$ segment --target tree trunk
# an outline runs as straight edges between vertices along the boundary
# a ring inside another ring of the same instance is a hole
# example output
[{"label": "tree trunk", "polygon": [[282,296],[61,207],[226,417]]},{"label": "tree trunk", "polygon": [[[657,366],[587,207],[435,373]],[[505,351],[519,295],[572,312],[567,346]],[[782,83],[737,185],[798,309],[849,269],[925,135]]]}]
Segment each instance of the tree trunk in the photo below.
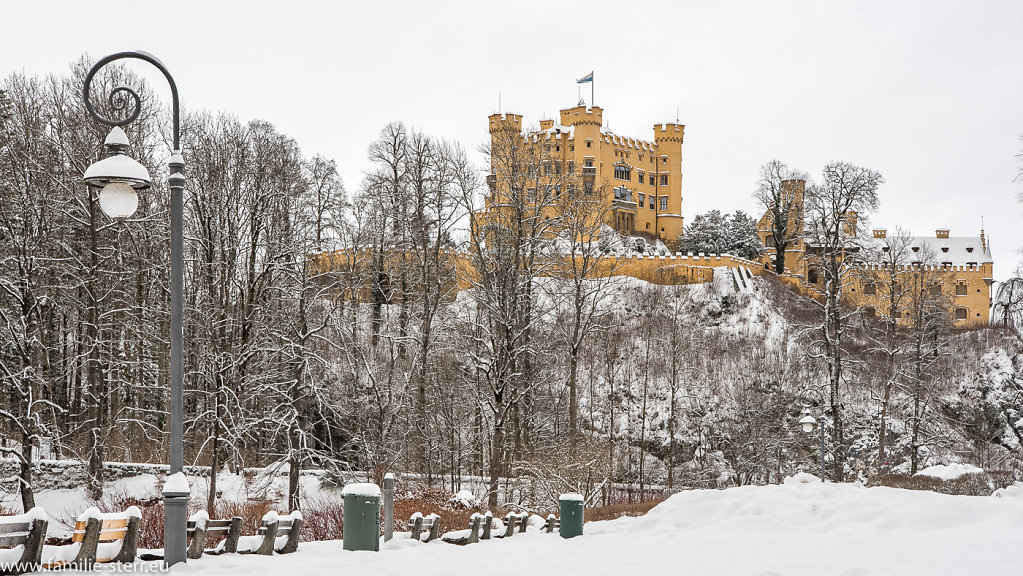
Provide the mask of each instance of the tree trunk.
[{"label": "tree trunk", "polygon": [[19,478],[21,497],[24,513],[35,507],[32,472],[32,438],[31,434],[26,432],[22,435],[22,439]]}]

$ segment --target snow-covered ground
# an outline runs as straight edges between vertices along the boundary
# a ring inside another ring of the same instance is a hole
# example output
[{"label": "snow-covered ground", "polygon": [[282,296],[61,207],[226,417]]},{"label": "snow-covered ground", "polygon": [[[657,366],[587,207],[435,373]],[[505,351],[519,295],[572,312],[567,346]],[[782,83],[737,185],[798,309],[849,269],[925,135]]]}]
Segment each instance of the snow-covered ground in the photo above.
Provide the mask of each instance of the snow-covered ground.
[{"label": "snow-covered ground", "polygon": [[173,573],[245,575],[312,574],[367,574],[382,575],[435,574],[468,575],[577,574],[818,575],[966,576],[1022,575],[1023,498],[954,496],[889,488],[862,488],[856,484],[791,483],[783,485],[692,491],[677,494],[642,517],[586,524],[584,536],[569,541],[537,531],[461,547],[437,541],[426,544],[414,542],[399,534],[377,552],[344,552],[340,541],[302,543],[297,554],[269,557],[227,555],[203,558],[175,568]]}]

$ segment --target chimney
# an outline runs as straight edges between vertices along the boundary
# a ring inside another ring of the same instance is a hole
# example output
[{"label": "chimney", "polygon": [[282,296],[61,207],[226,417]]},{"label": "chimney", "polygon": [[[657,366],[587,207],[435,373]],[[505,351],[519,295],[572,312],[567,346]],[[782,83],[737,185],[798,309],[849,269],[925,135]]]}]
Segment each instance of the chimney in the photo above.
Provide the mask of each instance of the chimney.
[{"label": "chimney", "polygon": [[874,228],[873,231],[873,237],[876,239],[886,239],[886,228]]},{"label": "chimney", "polygon": [[936,230],[936,238],[941,239],[949,239],[949,228],[940,228]]}]

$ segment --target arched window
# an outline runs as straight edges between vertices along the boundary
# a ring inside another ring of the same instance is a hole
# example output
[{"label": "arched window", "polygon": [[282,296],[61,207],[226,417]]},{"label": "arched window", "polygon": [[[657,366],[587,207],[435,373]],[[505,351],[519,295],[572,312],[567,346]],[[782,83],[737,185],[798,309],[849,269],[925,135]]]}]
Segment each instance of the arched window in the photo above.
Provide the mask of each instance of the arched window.
[{"label": "arched window", "polygon": [[812,284],[817,284],[819,280],[818,271],[814,268],[810,268],[807,273],[807,281]]},{"label": "arched window", "polygon": [[969,318],[969,309],[966,307],[957,307],[955,310],[955,320],[965,320]]},{"label": "arched window", "polygon": [[621,165],[616,165],[614,168],[614,175],[616,179],[624,180],[628,181],[631,180],[631,170],[627,166]]}]

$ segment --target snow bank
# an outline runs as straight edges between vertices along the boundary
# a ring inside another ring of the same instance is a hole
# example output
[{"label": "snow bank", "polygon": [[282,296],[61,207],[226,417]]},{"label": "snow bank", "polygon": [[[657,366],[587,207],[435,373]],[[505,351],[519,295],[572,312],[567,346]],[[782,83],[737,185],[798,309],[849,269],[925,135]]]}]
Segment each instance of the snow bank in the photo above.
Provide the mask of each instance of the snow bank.
[{"label": "snow bank", "polygon": [[474,508],[480,505],[480,502],[470,491],[462,490],[455,494],[449,501],[451,504],[465,508]]},{"label": "snow bank", "polygon": [[783,482],[787,485],[796,484],[804,484],[817,483],[821,482],[820,478],[812,474],[805,472],[800,472],[794,475],[784,478]]},{"label": "snow bank", "polygon": [[381,490],[376,484],[370,483],[351,483],[344,486],[342,492],[342,496],[354,495],[357,496],[375,496],[379,497],[381,494]]},{"label": "snow bank", "polygon": [[923,476],[937,478],[943,480],[952,480],[957,479],[968,474],[974,474],[983,473],[984,470],[969,464],[960,464],[955,463],[947,465],[937,465],[931,466],[917,472],[915,476]]},{"label": "snow bank", "polygon": [[1018,498],[1023,499],[1023,482],[1015,482],[1013,485],[1002,488],[995,491],[992,496],[1000,498]]},{"label": "snow bank", "polygon": [[585,536],[566,540],[533,530],[508,540],[490,540],[467,546],[422,546],[399,535],[381,546],[381,553],[345,554],[339,541],[303,543],[298,554],[265,558],[240,557],[235,555],[209,556],[188,565],[190,575],[275,576],[282,574],[333,574],[339,571],[356,574],[408,574],[441,572],[449,576],[516,575],[541,567],[544,572],[575,574],[697,574],[701,576],[818,574],[830,576],[1015,576],[1020,573],[1019,534],[1023,533],[1023,499],[942,495],[930,492],[816,482],[805,484],[688,491],[676,494],[650,511],[646,516],[587,523]]}]

